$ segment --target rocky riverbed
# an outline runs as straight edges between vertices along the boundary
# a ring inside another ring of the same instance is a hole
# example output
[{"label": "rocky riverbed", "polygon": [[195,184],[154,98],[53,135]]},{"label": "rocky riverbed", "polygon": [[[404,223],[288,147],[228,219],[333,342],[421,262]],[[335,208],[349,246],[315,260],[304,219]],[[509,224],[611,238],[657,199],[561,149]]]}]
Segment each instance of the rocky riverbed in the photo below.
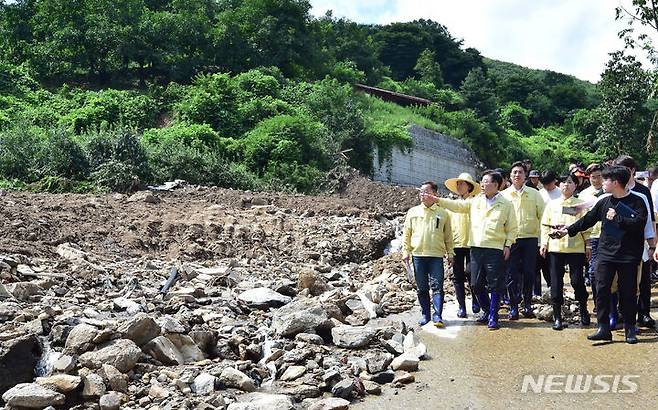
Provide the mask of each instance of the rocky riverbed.
[{"label": "rocky riverbed", "polygon": [[5,408],[182,409],[346,409],[352,401],[412,383],[420,361],[430,357],[414,330],[394,315],[411,309],[416,295],[401,266],[399,253],[386,253],[407,208],[416,203],[415,190],[390,187],[354,177],[335,195],[316,197],[184,186],[170,191],[142,191],[132,195],[110,194],[102,196],[33,194],[0,192],[0,391]]}]

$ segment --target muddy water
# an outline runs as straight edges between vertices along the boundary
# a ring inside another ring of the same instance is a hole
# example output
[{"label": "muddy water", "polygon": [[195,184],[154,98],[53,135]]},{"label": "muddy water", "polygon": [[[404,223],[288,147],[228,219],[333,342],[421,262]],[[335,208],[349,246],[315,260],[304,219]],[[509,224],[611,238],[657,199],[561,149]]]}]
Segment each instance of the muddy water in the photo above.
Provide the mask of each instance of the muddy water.
[{"label": "muddy water", "polygon": [[[624,344],[623,330],[613,332],[613,343],[595,344],[585,338],[595,327],[583,328],[575,324],[560,332],[551,330],[550,323],[531,319],[522,319],[516,322],[501,320],[501,329],[493,331],[475,323],[471,315],[466,319],[457,319],[455,305],[447,305],[444,311],[448,326],[444,329],[436,329],[429,325],[417,334],[427,346],[433,360],[422,361],[415,382],[396,392],[387,388],[381,397],[368,399],[351,407],[358,410],[406,409],[432,409],[577,408],[620,408],[658,409],[658,333],[644,329],[639,336],[640,343],[633,345]],[[565,375],[557,380],[562,387],[568,375],[610,375],[601,379],[618,393],[594,393],[590,391],[604,389],[593,383],[588,393],[549,393],[554,386],[548,386],[549,392],[534,393],[530,387],[524,394],[522,387],[524,375],[548,375]],[[614,387],[614,375],[637,375],[629,380],[637,385],[636,393],[619,393],[630,390],[629,386],[619,381]],[[414,323],[417,313],[402,317],[408,323]],[[658,313],[655,308],[651,315],[658,318]]]}]

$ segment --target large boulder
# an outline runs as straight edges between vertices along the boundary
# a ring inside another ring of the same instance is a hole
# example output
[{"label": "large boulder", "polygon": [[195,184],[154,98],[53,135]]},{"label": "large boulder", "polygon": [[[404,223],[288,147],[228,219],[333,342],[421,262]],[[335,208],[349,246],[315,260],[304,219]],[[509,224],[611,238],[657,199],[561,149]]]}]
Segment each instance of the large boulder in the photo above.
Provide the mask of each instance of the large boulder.
[{"label": "large boulder", "polygon": [[171,340],[164,336],[158,336],[144,346],[144,351],[158,361],[166,365],[179,365],[184,364],[184,359],[180,351],[179,351]]},{"label": "large boulder", "polygon": [[138,314],[121,324],[118,330],[123,336],[124,338],[129,339],[136,343],[138,346],[142,346],[150,341],[160,335],[160,325],[155,320],[144,313],[138,313]]},{"label": "large boulder", "polygon": [[126,373],[132,369],[139,359],[142,353],[138,346],[133,341],[126,339],[116,339],[99,346],[98,350],[82,354],[79,358],[79,363],[83,366],[93,369],[97,369],[101,368],[103,364],[110,364],[123,373]]},{"label": "large boulder", "polygon": [[392,360],[391,366],[393,370],[414,371],[418,370],[419,361],[420,361],[418,357],[410,353],[405,353]]},{"label": "large boulder", "polygon": [[231,387],[239,389],[243,391],[252,392],[256,389],[254,381],[248,376],[242,372],[236,369],[231,367],[227,367],[221,372],[219,379],[222,383],[228,387]]},{"label": "large boulder", "polygon": [[365,346],[369,343],[376,334],[376,330],[375,329],[363,326],[348,326],[337,326],[331,330],[332,338],[335,345],[340,347],[353,349]]},{"label": "large boulder", "polygon": [[329,319],[325,310],[318,300],[311,298],[304,298],[292,302],[275,311],[272,323],[272,329],[277,333],[283,336],[294,336],[298,333],[303,332],[315,332],[321,329],[327,329],[332,327],[332,323]]},{"label": "large boulder", "polygon": [[43,289],[33,282],[15,282],[7,285],[7,290],[17,299],[23,301],[29,301],[32,296],[41,295],[43,294]]},{"label": "large boulder", "polygon": [[203,352],[201,350],[190,336],[183,334],[169,334],[164,336],[172,342],[172,343],[180,353],[184,363],[186,364],[191,363],[205,359]]},{"label": "large boulder", "polygon": [[57,374],[47,377],[40,377],[36,378],[35,382],[40,385],[51,389],[61,393],[66,393],[70,392],[74,390],[80,385],[81,381],[81,377],[72,375],[62,374]]},{"label": "large boulder", "polygon": [[260,287],[247,290],[241,293],[238,297],[239,300],[251,307],[266,309],[273,307],[279,307],[291,302],[292,298],[279,293],[271,289],[264,287]]},{"label": "large boulder", "polygon": [[292,400],[289,396],[281,394],[276,394],[256,393],[257,392],[247,394],[241,397],[239,402],[230,404],[227,410],[292,410],[294,407]]},{"label": "large boulder", "polygon": [[75,326],[68,334],[65,345],[65,351],[67,352],[79,354],[92,349],[94,346],[93,341],[100,331],[97,328],[88,324],[82,323]]},{"label": "large boulder", "polygon": [[37,335],[29,335],[8,341],[0,343],[0,395],[12,387],[19,383],[23,383],[32,382],[34,375],[34,370],[41,355],[41,347]]},{"label": "large boulder", "polygon": [[64,395],[35,383],[21,383],[6,391],[1,397],[9,406],[17,408],[31,408],[42,409],[49,406],[58,406],[64,404],[65,400]]},{"label": "large boulder", "polygon": [[336,397],[331,397],[320,400],[312,404],[307,410],[348,410],[350,405],[350,401],[342,398]]}]

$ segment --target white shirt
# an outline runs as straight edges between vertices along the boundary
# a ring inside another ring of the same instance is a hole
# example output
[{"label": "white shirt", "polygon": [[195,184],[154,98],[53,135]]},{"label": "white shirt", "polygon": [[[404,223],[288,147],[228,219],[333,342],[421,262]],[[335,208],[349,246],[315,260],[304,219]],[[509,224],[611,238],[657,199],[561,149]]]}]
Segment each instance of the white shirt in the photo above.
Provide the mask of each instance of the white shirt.
[{"label": "white shirt", "polygon": [[500,193],[496,193],[495,195],[490,198],[488,198],[485,196],[487,208],[489,209],[492,208],[497,197]]},{"label": "white shirt", "polygon": [[658,213],[658,203],[655,201],[658,201],[658,180],[654,180],[650,188],[652,199],[654,206],[654,212]]},{"label": "white shirt", "polygon": [[556,186],[553,190],[549,191],[548,191],[544,188],[542,188],[539,192],[542,197],[543,198],[545,203],[547,203],[552,200],[557,199],[561,197],[561,193],[560,189]]}]

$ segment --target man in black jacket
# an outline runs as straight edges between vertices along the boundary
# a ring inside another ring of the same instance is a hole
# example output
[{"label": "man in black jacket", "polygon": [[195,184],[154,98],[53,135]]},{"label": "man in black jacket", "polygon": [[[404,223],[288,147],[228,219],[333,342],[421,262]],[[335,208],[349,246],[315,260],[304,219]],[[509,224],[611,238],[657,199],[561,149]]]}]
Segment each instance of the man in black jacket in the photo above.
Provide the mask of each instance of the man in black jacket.
[{"label": "man in black jacket", "polygon": [[596,301],[598,329],[596,333],[588,336],[588,340],[613,340],[609,322],[611,283],[616,274],[618,278],[618,291],[620,296],[624,319],[625,337],[626,343],[633,344],[638,342],[635,329],[637,306],[636,302],[637,278],[637,270],[642,258],[644,246],[644,229],[648,216],[646,204],[642,198],[627,191],[626,187],[631,175],[627,167],[617,165],[603,169],[603,191],[612,194],[599,200],[587,214],[570,226],[557,229],[552,235],[561,237],[567,234],[574,236],[579,232],[589,229],[598,221],[602,222],[601,235],[599,239],[598,258],[595,275],[597,292]]},{"label": "man in black jacket", "polygon": [[[651,289],[651,274],[649,261],[643,261],[641,264],[641,272],[639,286],[639,294],[637,302],[637,321],[640,326],[651,328],[655,327],[655,322],[650,315]],[[631,175],[627,188],[644,196],[648,201],[650,210],[654,209],[650,189],[643,185],[635,182],[635,173],[637,169],[637,165],[634,159],[627,155],[621,155],[615,161],[615,165],[621,165],[629,168]],[[653,238],[647,238],[650,254],[655,250],[655,234]],[[651,227],[655,226],[655,214],[651,210],[650,217],[652,221]]]}]

